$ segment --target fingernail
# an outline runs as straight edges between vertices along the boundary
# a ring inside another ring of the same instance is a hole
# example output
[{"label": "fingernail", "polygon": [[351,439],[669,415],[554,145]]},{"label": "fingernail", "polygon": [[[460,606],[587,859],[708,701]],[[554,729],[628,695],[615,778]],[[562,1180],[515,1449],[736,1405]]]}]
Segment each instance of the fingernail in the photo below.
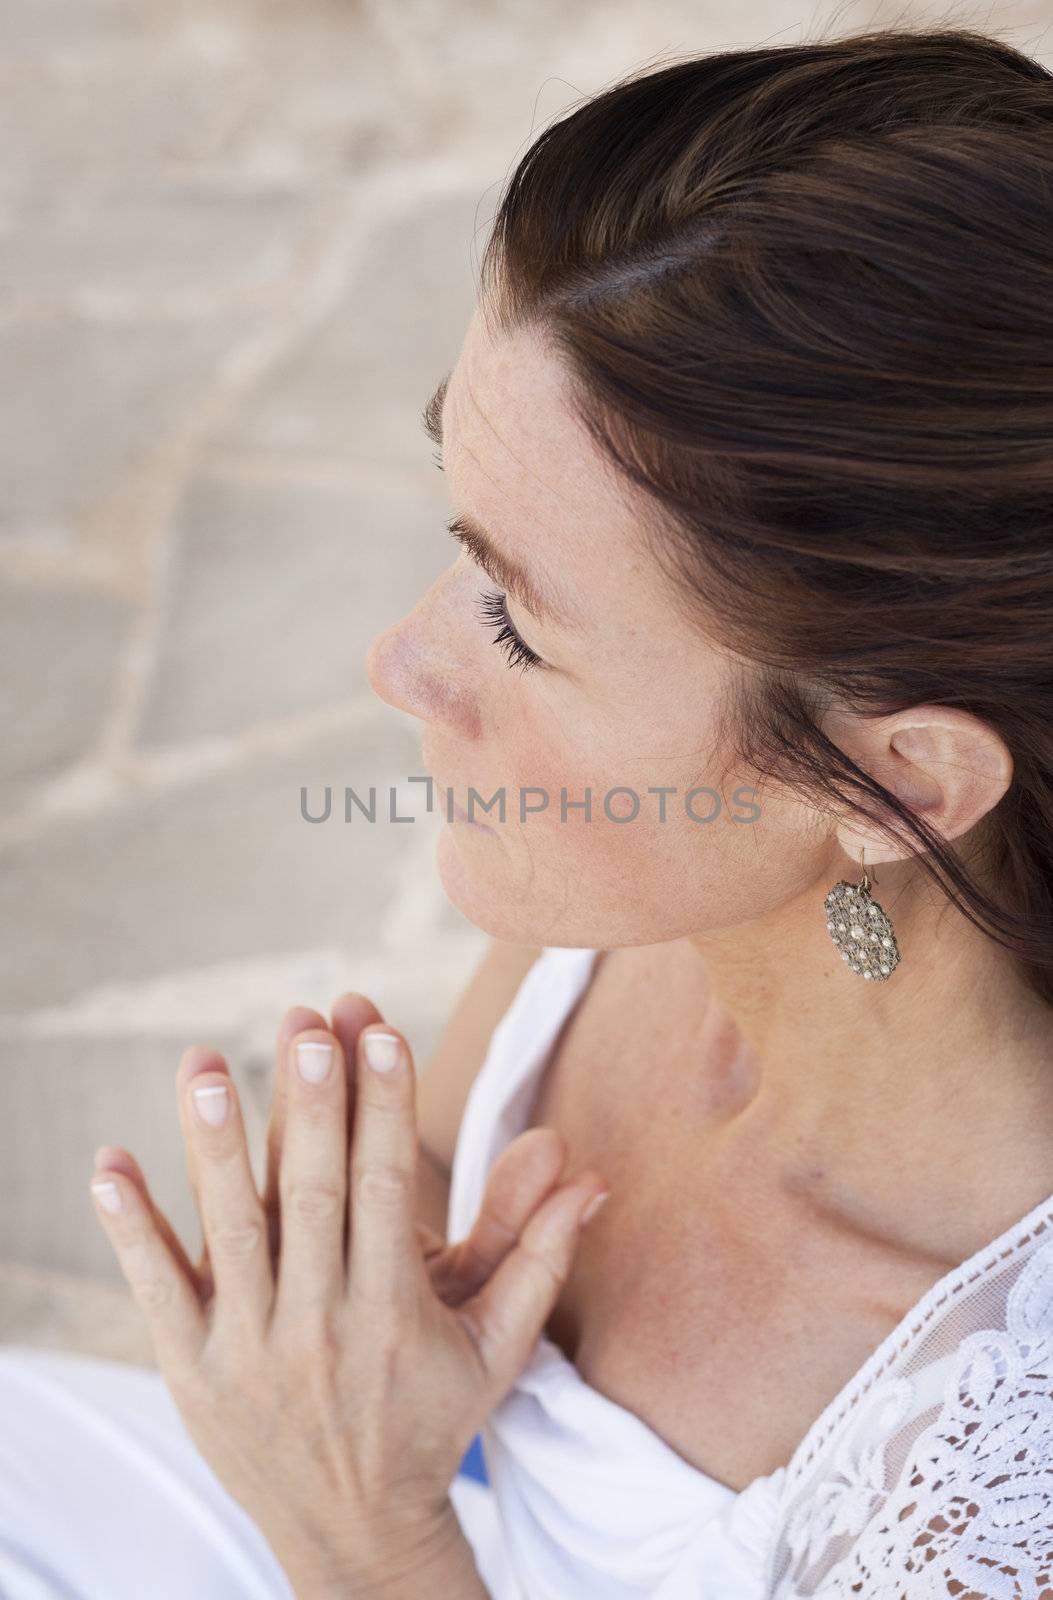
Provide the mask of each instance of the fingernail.
[{"label": "fingernail", "polygon": [[118,1184],[108,1180],[90,1184],[91,1191],[97,1198],[101,1206],[108,1212],[114,1213],[122,1210],[122,1200]]},{"label": "fingernail", "polygon": [[386,1074],[397,1066],[400,1054],[401,1042],[398,1037],[391,1034],[379,1032],[370,1032],[364,1035],[364,1049],[367,1063],[373,1071]]},{"label": "fingernail", "polygon": [[306,1041],[298,1044],[296,1050],[298,1070],[303,1081],[314,1084],[323,1081],[328,1074],[331,1066],[333,1053],[331,1044],[323,1041]]},{"label": "fingernail", "polygon": [[579,1221],[579,1226],[583,1226],[589,1222],[609,1197],[610,1190],[595,1195],[586,1206],[581,1214]]},{"label": "fingernail", "polygon": [[204,1122],[210,1125],[217,1126],[223,1123],[227,1114],[229,1097],[227,1087],[223,1085],[206,1085],[193,1090],[193,1095],[199,1114]]}]

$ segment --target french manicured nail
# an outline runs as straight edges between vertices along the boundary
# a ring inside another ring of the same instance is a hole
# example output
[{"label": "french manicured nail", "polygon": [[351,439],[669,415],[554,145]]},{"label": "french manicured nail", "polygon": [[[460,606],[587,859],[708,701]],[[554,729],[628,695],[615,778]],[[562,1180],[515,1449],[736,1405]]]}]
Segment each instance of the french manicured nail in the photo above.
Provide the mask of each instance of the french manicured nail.
[{"label": "french manicured nail", "polygon": [[224,1085],[206,1085],[193,1090],[193,1096],[199,1114],[204,1122],[213,1126],[222,1125],[227,1115],[229,1101],[228,1088]]},{"label": "french manicured nail", "polygon": [[401,1051],[401,1042],[398,1037],[387,1033],[369,1032],[364,1035],[364,1049],[367,1063],[372,1070],[381,1073],[388,1073],[397,1066]]},{"label": "french manicured nail", "polygon": [[330,1043],[318,1041],[306,1041],[298,1044],[296,1048],[297,1063],[300,1076],[306,1082],[315,1084],[324,1080],[328,1074],[332,1063],[333,1050]]},{"label": "french manicured nail", "polygon": [[583,1226],[589,1222],[609,1197],[611,1191],[604,1191],[594,1196],[585,1207],[580,1217],[579,1225]]},{"label": "french manicured nail", "polygon": [[92,1192],[97,1198],[102,1208],[108,1212],[115,1213],[122,1209],[122,1199],[118,1185],[112,1181],[107,1180],[90,1184]]}]

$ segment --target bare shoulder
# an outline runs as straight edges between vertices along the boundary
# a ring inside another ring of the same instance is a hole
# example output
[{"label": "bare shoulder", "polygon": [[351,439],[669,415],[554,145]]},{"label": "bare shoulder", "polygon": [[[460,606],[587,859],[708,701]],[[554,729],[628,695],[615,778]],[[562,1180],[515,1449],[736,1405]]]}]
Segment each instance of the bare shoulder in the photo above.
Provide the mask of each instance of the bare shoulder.
[{"label": "bare shoulder", "polygon": [[457,1136],[469,1090],[485,1058],[493,1031],[511,1004],[525,976],[542,952],[543,947],[528,947],[492,940],[456,1003],[433,1054],[419,1068],[416,1098],[418,1131],[422,1146],[448,1174],[452,1167]]}]

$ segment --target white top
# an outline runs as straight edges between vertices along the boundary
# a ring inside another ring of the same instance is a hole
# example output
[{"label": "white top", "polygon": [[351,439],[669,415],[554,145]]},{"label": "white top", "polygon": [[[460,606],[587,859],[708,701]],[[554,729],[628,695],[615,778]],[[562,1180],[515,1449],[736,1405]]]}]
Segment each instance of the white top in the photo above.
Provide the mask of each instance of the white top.
[{"label": "white top", "polygon": [[[635,1415],[587,1384],[554,1343],[542,1334],[530,1362],[483,1427],[483,1446],[497,1514],[478,1565],[495,1600],[793,1600],[797,1597],[887,1600],[984,1596],[984,1600],[1041,1600],[1049,1595],[1053,1540],[1053,1194],[1007,1231],[937,1282],[912,1308],[814,1422],[788,1463],[737,1492],[695,1469]],[[541,1077],[561,1027],[589,983],[598,951],[549,946],[532,966],[497,1029],[467,1098],[453,1162],[447,1236],[451,1244],[467,1236],[481,1204],[487,1175],[498,1154],[528,1126]]]}]

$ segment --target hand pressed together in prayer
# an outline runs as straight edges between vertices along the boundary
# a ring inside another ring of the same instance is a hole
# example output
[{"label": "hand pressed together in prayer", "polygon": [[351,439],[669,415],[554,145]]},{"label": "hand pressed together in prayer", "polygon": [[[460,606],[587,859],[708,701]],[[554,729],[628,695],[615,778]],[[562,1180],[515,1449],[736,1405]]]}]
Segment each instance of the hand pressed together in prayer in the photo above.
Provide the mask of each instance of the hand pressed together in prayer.
[{"label": "hand pressed together in prayer", "polygon": [[279,1031],[264,1194],[257,1191],[236,1089],[220,1052],[197,1044],[184,1051],[176,1075],[178,1111],[204,1245],[196,1266],[155,1204],[137,1161],[119,1146],[100,1146],[91,1183],[98,1214],[147,1323],[160,1371],[199,1452],[266,1538],[300,1599],[417,1595],[426,1581],[441,1580],[453,1598],[487,1595],[447,1493],[470,1440],[527,1363],[571,1267],[585,1214],[606,1184],[591,1170],[562,1183],[566,1146],[554,1128],[531,1128],[514,1140],[492,1167],[480,1213],[468,1238],[451,1245],[416,1218],[418,1146],[414,1068],[408,1044],[364,996],[348,992],[334,1004],[331,1022],[300,1006],[288,1011]]}]

